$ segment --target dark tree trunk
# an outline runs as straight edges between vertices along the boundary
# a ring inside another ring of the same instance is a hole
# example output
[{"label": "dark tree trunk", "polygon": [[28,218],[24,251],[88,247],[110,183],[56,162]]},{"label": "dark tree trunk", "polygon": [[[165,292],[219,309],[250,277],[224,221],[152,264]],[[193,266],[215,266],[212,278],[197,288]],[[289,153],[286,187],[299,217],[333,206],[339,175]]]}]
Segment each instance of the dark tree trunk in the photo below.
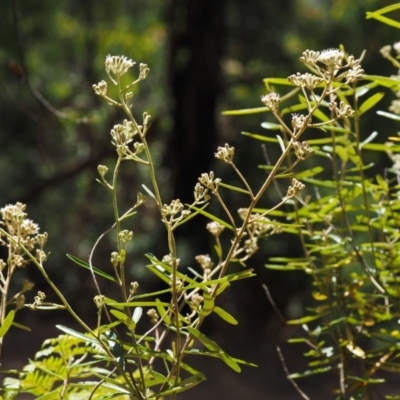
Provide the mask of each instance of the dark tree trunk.
[{"label": "dark tree trunk", "polygon": [[172,158],[174,190],[174,198],[179,198],[184,202],[191,202],[193,198],[193,189],[201,173],[208,172],[213,155],[217,132],[216,125],[216,105],[221,86],[220,82],[221,76],[220,64],[222,53],[222,49],[224,6],[224,0],[171,0],[169,6],[170,47],[169,52],[169,80],[174,102],[172,114],[173,120],[171,140],[168,152]]}]

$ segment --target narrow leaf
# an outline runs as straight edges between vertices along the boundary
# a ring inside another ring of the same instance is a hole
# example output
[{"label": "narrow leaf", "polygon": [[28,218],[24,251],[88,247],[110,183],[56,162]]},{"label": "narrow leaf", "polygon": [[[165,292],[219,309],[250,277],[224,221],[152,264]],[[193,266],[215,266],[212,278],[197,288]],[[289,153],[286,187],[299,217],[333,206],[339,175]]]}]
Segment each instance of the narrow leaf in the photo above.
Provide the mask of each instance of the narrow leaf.
[{"label": "narrow leaf", "polygon": [[256,108],[246,109],[238,110],[234,110],[226,111],[222,112],[222,115],[227,115],[231,116],[240,115],[245,115],[261,113],[271,111],[266,107],[260,107]]},{"label": "narrow leaf", "polygon": [[[65,255],[75,263],[80,266],[91,271],[90,265],[86,262],[82,260],[77,257],[70,254]],[[93,266],[92,267],[93,271],[95,274],[100,276],[113,282],[116,282],[116,279],[112,276]]]},{"label": "narrow leaf", "polygon": [[15,312],[14,310],[10,310],[5,319],[4,320],[4,321],[0,328],[0,338],[4,337],[6,333],[7,333],[13,322],[15,316]]},{"label": "narrow leaf", "polygon": [[240,372],[241,368],[233,358],[226,353],[213,341],[207,337],[202,333],[196,329],[192,327],[187,327],[187,329],[191,335],[197,339],[208,349],[214,352],[214,356],[216,356],[222,360],[231,368],[236,372]]},{"label": "narrow leaf", "polygon": [[278,139],[277,139],[274,137],[270,137],[259,134],[257,134],[246,132],[241,132],[242,135],[258,140],[268,142],[274,143],[278,143]]},{"label": "narrow leaf", "polygon": [[226,184],[222,182],[220,183],[220,187],[223,187],[230,190],[246,194],[250,194],[247,190],[233,186]]},{"label": "narrow leaf", "polygon": [[156,201],[157,201],[157,200],[154,194],[146,185],[142,184],[142,186],[147,193]]},{"label": "narrow leaf", "polygon": [[385,17],[376,13],[371,12],[367,12],[367,19],[373,18],[389,26],[396,27],[394,28],[400,29],[400,22],[387,17]]},{"label": "narrow leaf", "polygon": [[378,92],[380,93],[376,93],[363,102],[359,108],[359,114],[361,115],[373,107],[384,97],[384,93],[382,92]]},{"label": "narrow leaf", "polygon": [[219,307],[214,307],[213,311],[224,320],[229,323],[233,325],[237,325],[238,323],[238,321],[230,314],[224,310]]},{"label": "narrow leaf", "polygon": [[199,211],[199,213],[205,216],[211,220],[219,223],[229,229],[233,230],[233,227],[228,223],[210,213],[207,212],[194,206],[193,207],[194,209]]},{"label": "narrow leaf", "polygon": [[56,329],[57,328],[67,334],[77,338],[85,341],[86,342],[97,343],[99,342],[95,339],[85,335],[70,328],[66,327],[62,325],[56,325]]},{"label": "narrow leaf", "polygon": [[277,124],[278,123],[267,122],[263,122],[262,124],[261,122],[261,127],[268,130],[279,130],[281,129],[281,125]]}]

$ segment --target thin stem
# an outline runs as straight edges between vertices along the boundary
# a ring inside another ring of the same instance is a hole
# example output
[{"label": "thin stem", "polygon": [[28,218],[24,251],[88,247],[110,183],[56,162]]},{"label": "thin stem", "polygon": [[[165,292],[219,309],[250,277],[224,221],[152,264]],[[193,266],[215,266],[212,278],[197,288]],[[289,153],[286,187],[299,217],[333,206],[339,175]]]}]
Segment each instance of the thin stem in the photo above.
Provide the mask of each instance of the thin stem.
[{"label": "thin stem", "polygon": [[234,170],[245,186],[248,191],[250,195],[251,200],[254,200],[254,195],[250,186],[247,181],[239,170],[233,162],[231,162],[229,163]]}]

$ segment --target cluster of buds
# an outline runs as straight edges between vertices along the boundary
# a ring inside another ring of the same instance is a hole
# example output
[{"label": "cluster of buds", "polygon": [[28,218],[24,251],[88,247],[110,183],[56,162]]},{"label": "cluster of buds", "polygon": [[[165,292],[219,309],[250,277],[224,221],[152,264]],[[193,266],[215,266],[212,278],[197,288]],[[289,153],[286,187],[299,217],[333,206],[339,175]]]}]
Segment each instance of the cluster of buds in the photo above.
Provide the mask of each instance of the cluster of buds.
[{"label": "cluster of buds", "polygon": [[396,54],[397,52],[397,56],[400,55],[400,42],[397,42],[392,45],[387,45],[381,48],[380,51],[383,57],[387,59],[392,62],[392,63],[396,68],[400,68],[400,63],[396,58],[391,55],[391,51],[393,47],[394,50]]},{"label": "cluster of buds", "polygon": [[110,133],[113,140],[112,143],[116,146],[126,146],[132,142],[133,138],[138,132],[138,131],[132,121],[124,120],[122,125],[118,124],[114,126]]},{"label": "cluster of buds", "polygon": [[117,267],[120,261],[120,256],[118,252],[112,252],[111,255],[111,263],[115,269]]},{"label": "cluster of buds", "polygon": [[294,141],[293,144],[294,149],[296,156],[299,160],[305,160],[311,156],[314,152],[306,141],[304,141],[300,143],[299,141]]},{"label": "cluster of buds", "polygon": [[170,254],[166,254],[168,255],[164,255],[162,259],[162,262],[168,264],[169,266],[178,268],[181,260],[179,258],[175,258]]},{"label": "cluster of buds", "polygon": [[212,222],[207,223],[206,227],[209,232],[214,236],[217,237],[219,237],[222,232],[225,228],[224,226],[219,223],[215,221],[210,221]]},{"label": "cluster of buds", "polygon": [[[24,267],[28,264],[30,260],[21,247],[22,244],[30,253],[36,248],[35,258],[41,262],[45,261],[46,255],[43,250],[48,238],[47,233],[40,234],[38,225],[31,220],[27,218],[27,214],[25,213],[26,205],[18,202],[14,205],[8,205],[0,209],[0,213],[1,217],[0,226],[4,226],[4,230],[11,236],[8,237],[0,232],[0,244],[4,245],[9,248],[9,257],[7,261],[9,268],[13,269],[16,267]],[[4,260],[0,265],[1,269],[5,269],[5,265]]]},{"label": "cluster of buds", "polygon": [[232,163],[235,150],[234,147],[231,147],[227,144],[226,143],[224,147],[218,147],[217,152],[216,154],[215,152],[215,157],[224,161],[224,162],[229,164]]},{"label": "cluster of buds", "polygon": [[[337,75],[340,70],[344,70],[338,78],[345,79],[345,83],[352,83],[361,79],[364,72],[360,65],[361,60],[355,58],[351,55],[347,55],[342,51],[338,49],[329,49],[321,52],[317,52],[310,50],[305,50],[300,58],[301,62],[310,66],[320,73],[320,77],[326,80]],[[304,83],[302,79],[295,83],[296,79],[291,78],[296,86],[305,87]],[[308,80],[310,83],[312,79],[309,76]]]},{"label": "cluster of buds", "polygon": [[273,92],[273,93],[268,94],[261,97],[261,101],[272,111],[273,111],[277,112],[279,108],[280,98],[279,94]]},{"label": "cluster of buds", "polygon": [[132,240],[133,236],[133,232],[131,231],[126,230],[122,230],[119,234],[119,238],[121,241],[125,246]]},{"label": "cluster of buds", "polygon": [[[244,261],[254,254],[258,249],[258,241],[263,238],[266,238],[272,235],[281,233],[282,229],[280,225],[274,221],[272,221],[258,213],[252,213],[248,219],[248,223],[246,227],[246,233],[249,238],[245,240],[243,248],[246,254],[246,255],[240,259]],[[245,208],[242,208],[237,211],[242,220],[245,220],[248,214],[249,210]]]},{"label": "cluster of buds", "polygon": [[[107,55],[105,63],[105,69],[111,80],[117,86],[121,77],[132,67],[137,63],[133,61],[124,56],[115,56]],[[139,82],[144,80],[149,75],[150,70],[146,64],[141,63],[139,67],[139,75],[138,79],[129,85],[124,89],[125,93],[125,98],[126,104],[130,104],[129,103],[133,96],[133,92],[127,91],[134,85]],[[113,100],[107,96],[107,84],[103,79],[102,81],[92,86],[95,93],[100,96],[104,98],[112,105],[116,105],[121,106],[121,104]]]},{"label": "cluster of buds", "polygon": [[214,265],[214,264],[211,259],[211,258],[208,254],[206,255],[197,255],[195,258],[195,260],[199,263],[201,267],[204,271],[211,270]]},{"label": "cluster of buds", "polygon": [[157,324],[159,320],[159,316],[157,312],[154,308],[147,310],[147,314],[150,319],[151,324],[155,325]]},{"label": "cluster of buds", "polygon": [[209,174],[205,173],[201,174],[201,177],[199,178],[199,182],[205,187],[211,191],[216,192],[221,182],[221,178],[214,178],[214,172],[212,171],[211,170]]},{"label": "cluster of buds", "polygon": [[[182,291],[184,284],[184,283],[180,278],[176,278],[175,282],[176,292],[179,293]],[[173,283],[172,278],[169,282],[169,286],[172,288],[174,286]]]},{"label": "cluster of buds", "polygon": [[165,204],[162,206],[161,213],[162,219],[164,223],[169,223],[169,224],[173,223],[177,223],[191,214],[191,210],[184,209],[184,206],[179,199],[175,199],[177,200],[172,200],[170,204]]},{"label": "cluster of buds", "polygon": [[132,67],[136,64],[136,63],[124,56],[115,56],[107,55],[105,63],[105,69],[111,80],[116,84],[118,84],[114,78],[118,79],[124,74]]},{"label": "cluster of buds", "polygon": [[345,118],[350,117],[354,115],[354,111],[351,107],[350,105],[346,104],[342,101],[340,101],[339,107],[338,107],[336,102],[333,101],[329,103],[329,107],[331,111],[333,111],[338,119],[341,118]]},{"label": "cluster of buds", "polygon": [[145,80],[148,75],[150,71],[150,70],[147,65],[148,64],[140,63],[139,68],[139,80]]},{"label": "cluster of buds", "polygon": [[98,95],[102,97],[106,97],[107,95],[107,85],[106,81],[102,80],[102,81],[97,84],[98,85],[94,84],[92,86],[94,91],[96,95]]},{"label": "cluster of buds", "polygon": [[199,309],[204,300],[204,297],[197,293],[194,293],[191,297],[191,302],[196,309]]},{"label": "cluster of buds", "polygon": [[317,86],[323,82],[322,78],[312,74],[308,73],[302,74],[298,73],[292,75],[288,77],[288,81],[295,85],[295,86],[303,88],[307,88],[308,90],[313,91]]},{"label": "cluster of buds", "polygon": [[130,283],[130,287],[129,289],[130,297],[131,297],[135,295],[139,287],[139,283],[135,281]]},{"label": "cluster of buds", "polygon": [[34,303],[30,304],[29,307],[30,309],[34,310],[40,307],[43,303],[46,297],[45,293],[40,291],[38,291],[37,296],[34,297]]},{"label": "cluster of buds", "polygon": [[138,192],[137,195],[137,199],[135,205],[134,204],[133,209],[135,209],[139,207],[146,202],[147,199],[145,195],[144,195],[140,192]]},{"label": "cluster of buds", "polygon": [[207,203],[210,199],[210,195],[207,193],[210,191],[199,183],[195,184],[194,193],[195,204],[202,204]]},{"label": "cluster of buds", "polygon": [[294,197],[301,191],[305,188],[305,185],[299,181],[295,178],[293,178],[292,181],[292,185],[289,186],[288,189],[286,196],[286,199],[290,199]]},{"label": "cluster of buds", "polygon": [[308,118],[304,115],[300,114],[292,114],[292,121],[291,121],[293,129],[294,129],[294,134],[295,134],[300,131],[303,131],[307,126],[307,124],[311,123],[311,118]]}]

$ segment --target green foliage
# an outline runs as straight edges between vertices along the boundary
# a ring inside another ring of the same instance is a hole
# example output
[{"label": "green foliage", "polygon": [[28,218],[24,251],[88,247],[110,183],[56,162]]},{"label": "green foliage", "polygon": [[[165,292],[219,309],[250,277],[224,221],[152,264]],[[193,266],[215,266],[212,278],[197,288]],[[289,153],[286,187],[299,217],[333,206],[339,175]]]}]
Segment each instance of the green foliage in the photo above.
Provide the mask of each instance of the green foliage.
[{"label": "green foliage", "polygon": [[[175,398],[180,393],[192,388],[205,379],[204,375],[185,362],[188,356],[199,355],[218,358],[237,373],[241,371],[240,363],[251,367],[256,365],[232,357],[200,330],[203,323],[210,315],[215,315],[231,325],[239,323],[234,316],[216,305],[216,300],[233,282],[253,276],[252,269],[246,268],[246,261],[258,250],[258,240],[279,232],[279,226],[252,211],[270,183],[266,183],[255,193],[233,162],[235,149],[227,144],[217,149],[216,158],[228,165],[240,177],[243,188],[224,183],[211,172],[201,174],[195,187],[193,204],[184,205],[178,198],[167,203],[163,199],[152,151],[147,140],[151,117],[146,111],[140,124],[132,112],[132,101],[136,85],[145,80],[150,71],[146,64],[140,64],[138,78],[131,82],[125,74],[135,63],[123,56],[106,56],[105,70],[118,93],[115,100],[105,81],[93,86],[94,92],[112,106],[125,112],[128,118],[110,130],[111,139],[116,151],[116,161],[110,179],[108,166],[98,165],[99,182],[109,194],[115,221],[111,228],[99,236],[87,261],[71,255],[67,256],[91,275],[95,287],[94,300],[97,310],[97,326],[92,330],[73,309],[63,294],[49,276],[43,264],[46,258],[43,248],[48,234],[39,235],[37,225],[28,220],[24,205],[7,206],[1,209],[4,228],[0,228],[1,243],[17,256],[2,262],[2,269],[11,273],[3,276],[3,298],[8,296],[8,282],[17,268],[33,263],[59,297],[61,304],[45,302],[46,295],[39,291],[33,304],[26,304],[22,293],[2,303],[1,333],[5,334],[13,321],[15,312],[11,310],[6,317],[6,309],[17,305],[17,310],[25,306],[34,309],[67,309],[84,332],[58,325],[65,335],[45,342],[44,347],[27,367],[15,377],[6,379],[4,385],[5,397],[9,398],[18,393],[30,393],[39,398],[98,398],[104,399],[125,396],[136,399],[150,399]],[[133,231],[123,228],[127,220],[136,219],[146,202],[159,213],[161,222],[165,229],[169,253],[160,258],[148,252],[146,269],[166,288],[155,292],[139,294],[139,282],[128,282],[126,271],[128,248],[135,238]],[[175,230],[200,213],[211,221],[206,225],[215,242],[215,256],[200,254],[195,258],[200,268],[178,268],[180,263],[175,242]],[[118,186],[121,163],[147,170],[149,184],[138,186],[136,203],[128,209],[121,211]],[[104,266],[93,266],[92,259],[102,239],[106,234],[113,234],[116,248],[110,256],[113,275],[103,271]],[[238,210],[239,217],[234,217],[224,201],[220,188],[237,192],[246,197],[250,208]],[[221,218],[206,210],[213,196],[226,214]],[[114,298],[103,295],[105,284],[112,284],[117,290]],[[245,268],[231,273],[228,267],[235,262]],[[230,239],[227,247],[221,239],[222,236]],[[38,244],[36,255],[31,254]],[[138,189],[144,189],[147,197]]]},{"label": "green foliage", "polygon": [[[124,387],[122,378],[115,373],[111,373],[104,362],[105,352],[97,345],[96,341],[88,336],[76,337],[69,335],[61,335],[55,338],[45,340],[41,350],[37,352],[33,360],[13,377],[5,378],[3,385],[4,392],[2,399],[13,399],[19,393],[29,393],[37,398],[52,400],[63,398],[86,399],[90,398],[97,399],[115,398],[128,399],[129,390]],[[100,377],[102,384],[98,385]]]},{"label": "green foliage", "polygon": [[[230,325],[239,323],[235,317],[217,305],[218,297],[236,281],[253,277],[253,270],[245,266],[247,261],[258,249],[261,241],[284,231],[298,238],[304,253],[301,257],[273,257],[266,268],[288,271],[302,271],[311,278],[313,303],[303,316],[284,321],[289,325],[302,327],[304,333],[288,342],[307,345],[308,370],[287,375],[289,380],[335,371],[338,377],[337,395],[340,399],[370,397],[369,387],[384,382],[377,371],[400,372],[398,340],[400,284],[399,228],[400,220],[400,137],[388,137],[386,143],[375,143],[376,133],[363,134],[360,119],[380,104],[386,92],[375,90],[382,87],[398,92],[398,79],[364,75],[361,59],[348,54],[341,48],[318,52],[306,50],[300,59],[311,73],[299,73],[283,78],[264,79],[268,94],[262,97],[265,107],[226,112],[229,116],[267,112],[276,120],[263,122],[262,127],[274,132],[273,137],[245,131],[244,136],[275,146],[280,155],[274,164],[258,166],[269,173],[259,188],[253,188],[234,162],[235,149],[227,144],[218,148],[215,157],[231,168],[240,183],[237,187],[224,182],[211,171],[200,176],[194,190],[194,201],[183,205],[179,199],[165,201],[148,137],[152,118],[146,111],[140,121],[133,110],[136,85],[145,80],[150,71],[146,64],[140,64],[138,78],[132,81],[125,75],[136,63],[123,56],[107,56],[105,65],[113,90],[104,80],[93,86],[95,93],[110,105],[126,114],[127,119],[110,129],[111,140],[117,154],[111,175],[107,166],[98,165],[99,182],[108,193],[114,214],[114,224],[99,237],[86,261],[71,255],[67,256],[91,275],[95,289],[94,300],[97,310],[97,327],[92,328],[77,314],[44,268],[47,234],[39,234],[39,227],[27,218],[24,204],[9,205],[1,209],[0,243],[8,249],[8,258],[0,263],[1,304],[0,311],[0,348],[20,308],[67,310],[80,326],[80,331],[64,326],[57,326],[64,334],[44,342],[42,348],[21,371],[9,371],[2,388],[2,399],[12,399],[21,393],[28,393],[39,399],[176,399],[178,394],[193,388],[205,379],[205,375],[191,366],[189,356],[204,356],[218,358],[235,372],[241,372],[241,365],[256,366],[228,354],[200,329],[209,315],[216,315]],[[139,294],[139,282],[129,282],[126,272],[128,248],[136,238],[133,231],[123,228],[141,215],[145,203],[158,215],[165,232],[168,254],[159,256],[149,253],[145,255],[146,268],[165,287],[159,291]],[[208,218],[207,228],[214,241],[214,255],[200,254],[195,258],[200,268],[181,267],[175,239],[176,230],[198,214]],[[33,285],[26,281],[19,292],[11,296],[9,290],[14,271],[33,263],[59,298],[60,304],[46,302],[44,293],[38,292],[33,304],[26,304],[24,295]],[[137,200],[133,206],[122,210],[118,185],[122,163],[147,171],[147,182],[136,188]],[[109,234],[114,235],[115,247],[108,262],[94,267],[93,257],[103,238]],[[368,174],[374,163],[365,161],[370,153],[385,152],[392,162],[392,167],[374,176]],[[245,207],[232,214],[224,199],[225,189],[242,196]],[[274,187],[280,198],[272,207],[262,207],[259,200]],[[400,7],[396,5],[368,15],[393,26],[397,24],[381,16]],[[398,118],[400,108],[395,100],[390,109],[393,114],[381,110],[380,115]],[[213,199],[225,215],[219,218],[207,209]],[[104,294],[106,284],[119,290],[112,298]],[[386,47],[381,53],[395,65],[397,61]],[[243,269],[233,273],[228,267],[239,264]],[[109,262],[113,274],[103,271]]]},{"label": "green foliage", "polygon": [[[306,196],[295,196],[294,201],[285,210],[257,209],[258,212],[280,218],[293,225],[282,229],[298,238],[304,253],[304,257],[275,257],[270,259],[267,268],[284,271],[302,271],[311,277],[313,305],[307,308],[305,316],[286,321],[288,325],[302,326],[303,335],[289,339],[290,343],[306,345],[307,349],[304,353],[309,367],[306,371],[288,374],[288,379],[292,380],[334,371],[338,378],[337,394],[339,399],[372,398],[370,387],[386,382],[381,372],[400,373],[398,340],[400,336],[399,329],[400,265],[399,250],[400,192],[399,171],[400,137],[386,137],[385,143],[374,143],[378,133],[361,132],[360,118],[379,104],[386,92],[375,92],[379,86],[390,89],[398,94],[399,77],[363,76],[369,83],[356,85],[330,82],[328,76],[320,73],[320,67],[325,61],[318,56],[315,64],[312,53],[303,52],[302,60],[314,75],[322,77],[322,83],[313,87],[306,83],[305,75],[293,75],[286,80],[270,78],[264,80],[268,91],[272,88],[282,96],[278,106],[272,101],[277,95],[269,95],[267,106],[278,121],[280,130],[286,134],[283,138],[250,133],[243,133],[256,140],[278,144],[283,152],[292,147],[294,151],[288,152],[279,178],[300,177],[309,190]],[[314,135],[306,141],[315,155],[309,160],[309,171],[295,168],[301,155],[294,145],[299,136],[289,131],[285,116],[289,113],[303,110],[307,112],[304,116],[292,116],[293,129],[299,117],[305,120],[309,128],[319,128],[318,140]],[[371,152],[385,152],[393,165],[375,176],[368,172],[374,163],[364,161],[371,158]],[[392,26],[399,27],[399,23],[381,15],[400,8],[397,4],[367,15]],[[380,115],[398,120],[398,100],[394,100],[390,109],[393,113],[378,111]],[[341,119],[332,103],[340,100],[342,110],[349,106],[353,112]],[[387,46],[380,52],[398,68],[398,60],[390,55],[391,46]],[[230,115],[251,114],[262,109],[229,111]],[[266,122],[261,126],[271,131],[277,131],[276,123]],[[328,103],[324,101],[327,85],[332,94]],[[273,171],[275,167],[267,165],[259,167]],[[295,384],[301,395],[307,397]],[[386,399],[395,397],[387,394]],[[341,73],[338,67],[337,76]]]}]

